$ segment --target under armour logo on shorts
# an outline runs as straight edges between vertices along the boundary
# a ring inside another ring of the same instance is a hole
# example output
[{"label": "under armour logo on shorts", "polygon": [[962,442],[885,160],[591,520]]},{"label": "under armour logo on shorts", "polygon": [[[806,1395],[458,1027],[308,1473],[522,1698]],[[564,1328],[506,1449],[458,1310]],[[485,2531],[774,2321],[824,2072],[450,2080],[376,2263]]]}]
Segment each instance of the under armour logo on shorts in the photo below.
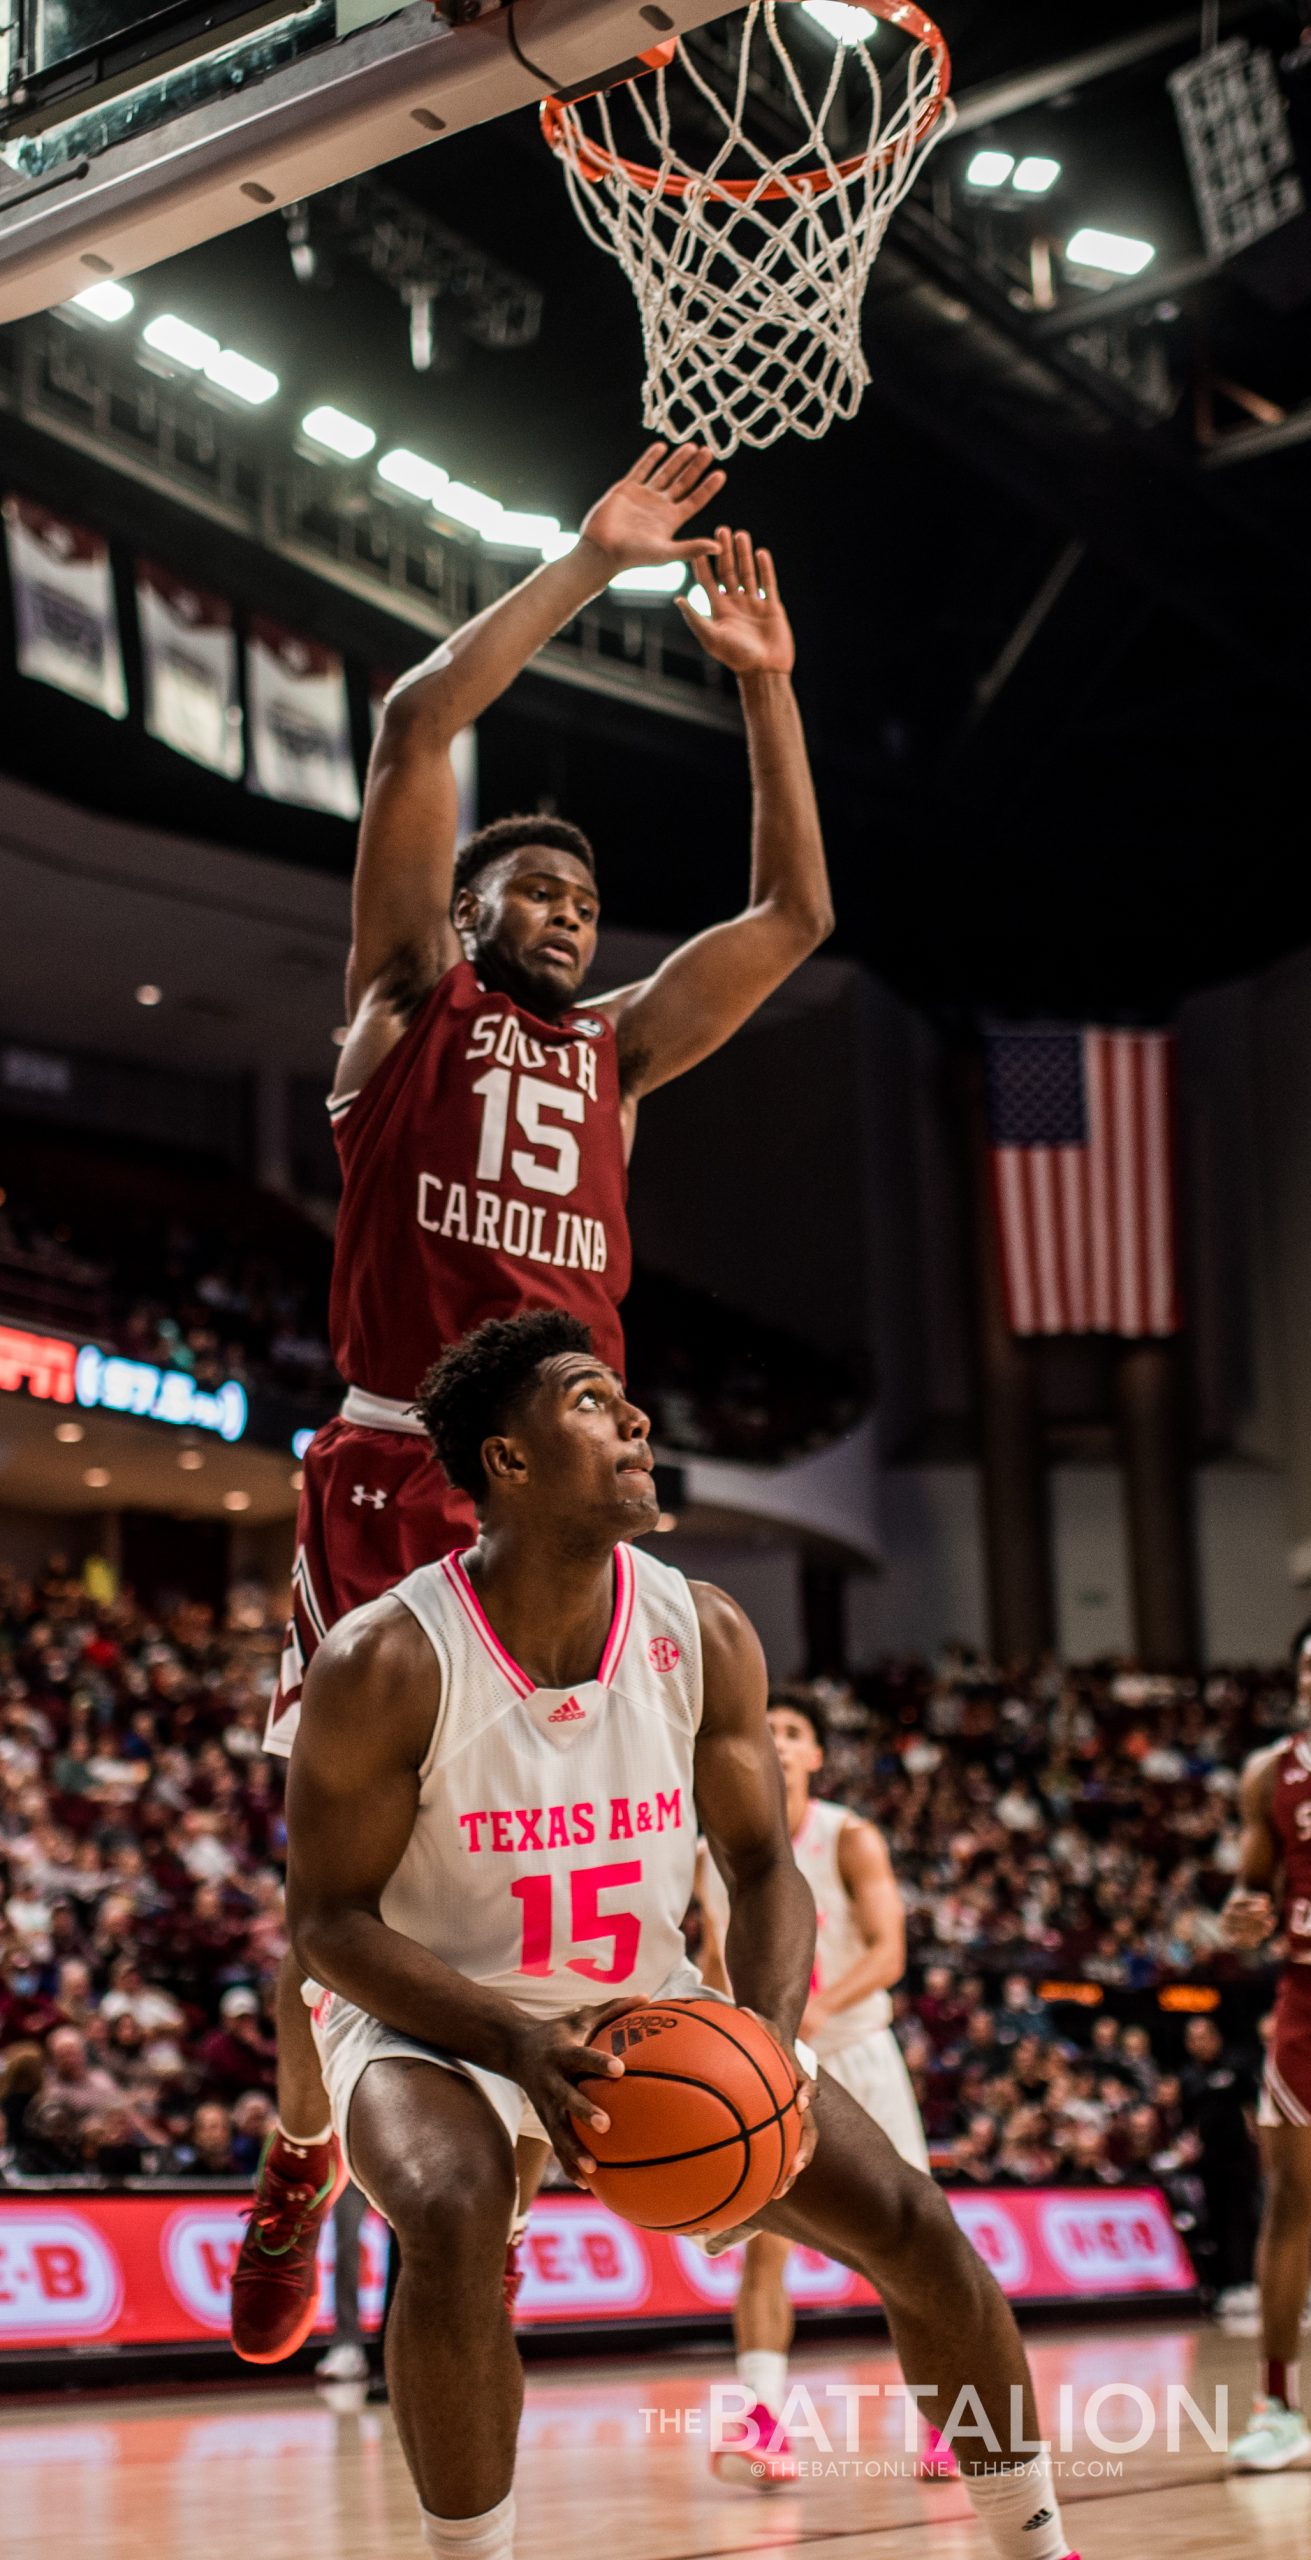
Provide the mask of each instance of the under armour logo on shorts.
[{"label": "under armour logo on shorts", "polygon": [[383,1489],[366,1489],[364,1485],[358,1484],[353,1488],[351,1499],[354,1507],[360,1507],[367,1501],[378,1511],[385,1506],[389,1494]]}]

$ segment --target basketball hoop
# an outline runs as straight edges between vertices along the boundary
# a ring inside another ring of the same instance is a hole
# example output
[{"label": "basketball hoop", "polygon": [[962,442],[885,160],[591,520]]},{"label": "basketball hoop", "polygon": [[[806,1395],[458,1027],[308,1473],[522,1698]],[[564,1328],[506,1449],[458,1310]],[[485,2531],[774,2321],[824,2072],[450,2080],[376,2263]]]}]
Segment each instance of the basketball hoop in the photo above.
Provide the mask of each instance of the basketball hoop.
[{"label": "basketball hoop", "polygon": [[[789,429],[813,439],[855,413],[869,378],[861,344],[861,311],[869,274],[893,213],[951,120],[949,51],[939,28],[913,0],[860,0],[864,16],[902,31],[910,44],[892,73],[882,70],[867,42],[835,43],[827,71],[806,84],[797,46],[783,42],[782,20],[795,17],[798,0],[752,0],[743,20],[737,63],[717,85],[684,39],[660,47],[651,70],[590,95],[547,99],[540,113],[545,139],[562,162],[573,207],[590,238],[619,261],[637,300],[645,347],[644,423],[673,442],[699,439],[723,458],[742,444],[764,448]],[[792,134],[761,139],[761,128],[787,120]],[[762,110],[762,74],[773,112]],[[890,75],[905,88],[889,100]]]}]

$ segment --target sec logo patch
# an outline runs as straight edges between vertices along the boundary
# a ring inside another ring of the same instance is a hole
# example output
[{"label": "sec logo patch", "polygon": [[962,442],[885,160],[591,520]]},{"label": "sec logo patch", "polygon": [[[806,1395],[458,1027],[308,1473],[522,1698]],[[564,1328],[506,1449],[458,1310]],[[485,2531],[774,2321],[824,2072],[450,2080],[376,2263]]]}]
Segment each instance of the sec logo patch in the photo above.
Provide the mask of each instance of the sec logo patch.
[{"label": "sec logo patch", "polygon": [[653,1669],[658,1673],[665,1674],[671,1672],[681,1660],[681,1648],[671,1637],[660,1636],[652,1639],[648,1647],[648,1659]]}]

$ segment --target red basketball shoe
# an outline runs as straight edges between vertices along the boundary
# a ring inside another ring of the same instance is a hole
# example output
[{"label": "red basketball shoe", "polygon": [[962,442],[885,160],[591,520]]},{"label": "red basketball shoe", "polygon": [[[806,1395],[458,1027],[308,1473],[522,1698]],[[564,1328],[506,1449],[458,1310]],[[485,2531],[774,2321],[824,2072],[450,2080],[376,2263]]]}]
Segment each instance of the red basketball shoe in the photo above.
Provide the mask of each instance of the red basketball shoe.
[{"label": "red basketball shoe", "polygon": [[766,2491],[795,2482],[799,2476],[797,2463],[782,2428],[761,2402],[730,2424],[744,2431],[742,2438],[715,2446],[710,2455],[711,2469],[718,2479]]},{"label": "red basketball shoe", "polygon": [[256,2178],[255,2194],[233,2276],[231,2300],[231,2339],[237,2355],[254,2364],[273,2364],[294,2354],[310,2335],[318,2310],[317,2252],[322,2223],[349,2180],[337,2141],[332,2140],[330,2174],[319,2184],[299,2181],[270,2156],[282,2139],[276,2131],[265,2144]]}]

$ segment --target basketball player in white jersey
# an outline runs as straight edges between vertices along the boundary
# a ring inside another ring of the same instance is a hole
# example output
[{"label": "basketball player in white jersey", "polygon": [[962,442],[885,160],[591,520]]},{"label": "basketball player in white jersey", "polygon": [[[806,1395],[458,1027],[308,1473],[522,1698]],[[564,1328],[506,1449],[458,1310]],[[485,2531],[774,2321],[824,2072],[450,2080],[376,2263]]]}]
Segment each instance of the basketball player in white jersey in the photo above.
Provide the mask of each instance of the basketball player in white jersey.
[{"label": "basketball player in white jersey", "polygon": [[[386,2346],[392,2406],[419,2495],[427,2550],[445,2560],[511,2560],[515,2450],[523,2381],[501,2283],[518,2133],[535,2124],[582,2185],[596,2168],[578,2124],[607,2124],[577,2084],[598,2069],[585,2029],[607,2001],[690,1995],[700,1987],[680,1932],[693,1881],[698,1816],[731,1893],[725,1954],[738,1994],[792,2046],[812,1977],[815,1908],[792,1855],[759,1641],[737,1605],[628,1546],[658,1519],[646,1420],[591,1350],[587,1328],[560,1310],[483,1324],[430,1372],[419,1405],[443,1468],[477,1505],[481,1533],[463,1556],[432,1563],[338,1622],[310,1665],[288,1793],[290,1927],[309,1985],[334,2125],[355,2177],[398,2234],[401,2274]],[[802,2051],[808,2119],[795,2182],[764,2209],[763,2227],[856,2266],[879,2287],[903,2364],[941,2425],[964,2391],[971,2424],[984,2409],[998,2452],[968,2456],[967,2483],[1000,2560],[1071,2560],[1037,2427],[1023,2351],[1008,2305],[930,2180],[903,2162],[869,2116]],[[1012,2396],[1027,2442],[1011,2454]]]},{"label": "basketball player in white jersey", "polygon": [[[891,2022],[891,1990],[905,1973],[905,1912],[883,1836],[874,1824],[809,1791],[825,1760],[822,1710],[809,1695],[771,1698],[767,1718],[784,1781],[793,1854],[816,1904],[816,1959],[800,2031],[830,2073],[878,2123],[903,2159],[926,2174],[930,2165],[918,2108]],[[753,2394],[750,2425],[711,2452],[716,2474],[764,2489],[796,2477],[790,2446],[777,2420],[786,2398],[788,2352],[796,2326],[784,2279],[790,2243],[762,2232],[748,2241],[734,2321],[738,2377]],[[698,1856],[696,1892],[703,1919],[701,1971],[708,1984],[732,1994],[723,1953],[730,1901],[718,1869],[703,1843]],[[954,2478],[955,2460],[930,2434],[919,2463],[921,2477]]]}]

